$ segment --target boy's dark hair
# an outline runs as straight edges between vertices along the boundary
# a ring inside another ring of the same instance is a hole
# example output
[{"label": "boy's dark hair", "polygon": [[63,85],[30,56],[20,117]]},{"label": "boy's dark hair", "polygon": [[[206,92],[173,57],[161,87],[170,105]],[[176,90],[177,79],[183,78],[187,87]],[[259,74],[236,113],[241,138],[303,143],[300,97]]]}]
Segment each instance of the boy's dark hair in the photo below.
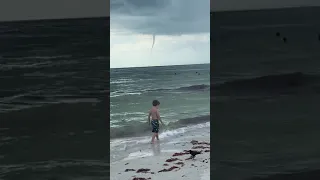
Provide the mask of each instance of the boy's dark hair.
[{"label": "boy's dark hair", "polygon": [[160,105],[160,102],[157,100],[153,100],[152,105],[155,106]]}]

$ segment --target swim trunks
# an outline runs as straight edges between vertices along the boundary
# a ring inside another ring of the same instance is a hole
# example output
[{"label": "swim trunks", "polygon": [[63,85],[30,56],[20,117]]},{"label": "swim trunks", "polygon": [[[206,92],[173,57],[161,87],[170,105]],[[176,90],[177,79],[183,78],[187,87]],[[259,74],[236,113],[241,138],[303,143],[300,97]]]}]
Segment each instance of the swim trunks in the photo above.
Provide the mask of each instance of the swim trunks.
[{"label": "swim trunks", "polygon": [[159,132],[159,124],[158,120],[152,120],[151,122],[152,128],[152,132],[157,133]]}]

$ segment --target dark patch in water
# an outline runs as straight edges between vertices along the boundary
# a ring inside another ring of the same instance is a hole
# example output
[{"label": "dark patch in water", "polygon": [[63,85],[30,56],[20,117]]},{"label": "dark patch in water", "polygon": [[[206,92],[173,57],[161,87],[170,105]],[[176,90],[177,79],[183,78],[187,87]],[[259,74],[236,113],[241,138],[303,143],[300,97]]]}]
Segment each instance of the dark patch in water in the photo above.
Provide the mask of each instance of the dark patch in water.
[{"label": "dark patch in water", "polygon": [[320,170],[312,170],[308,171],[299,172],[287,173],[271,175],[266,177],[255,177],[247,179],[248,180],[315,180],[320,179]]},{"label": "dark patch in water", "polygon": [[214,91],[220,92],[224,94],[244,93],[261,92],[266,92],[273,93],[284,92],[295,89],[299,89],[307,87],[314,84],[314,83],[319,82],[319,76],[309,75],[299,72],[284,74],[274,75],[270,75],[249,79],[244,79],[225,82],[226,83],[216,85],[213,88]]},{"label": "dark patch in water", "polygon": [[205,90],[210,89],[210,85],[200,84],[202,85],[194,85],[185,87],[181,87],[177,89],[179,90],[189,90],[193,91],[198,90]]},{"label": "dark patch in water", "polygon": [[185,86],[176,88],[169,89],[168,87],[168,89],[162,88],[158,89],[146,90],[151,92],[156,91],[199,91],[210,90],[210,85],[200,84],[198,85]]}]

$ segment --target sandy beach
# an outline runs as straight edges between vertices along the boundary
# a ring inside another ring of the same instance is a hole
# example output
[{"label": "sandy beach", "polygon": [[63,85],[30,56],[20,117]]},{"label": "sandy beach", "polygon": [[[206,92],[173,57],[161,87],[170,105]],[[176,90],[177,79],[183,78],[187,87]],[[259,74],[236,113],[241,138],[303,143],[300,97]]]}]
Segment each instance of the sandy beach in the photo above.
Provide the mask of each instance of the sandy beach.
[{"label": "sandy beach", "polygon": [[[209,64],[193,64],[176,66],[117,68],[110,69],[110,165],[111,179],[118,180],[122,180],[165,179],[190,179],[194,180],[209,179],[209,147],[194,149],[199,151],[203,149],[203,153],[196,156],[195,160],[185,160],[191,156],[183,151],[190,150],[194,146],[191,142],[192,140],[209,142],[210,130],[210,68]],[[146,110],[152,107],[152,101],[156,99],[161,103],[159,110],[164,124],[160,124],[159,133],[160,141],[151,146],[152,127],[148,124]],[[182,156],[173,156],[175,153],[184,153]],[[165,162],[172,158],[179,158],[171,162]]]},{"label": "sandy beach", "polygon": [[[164,140],[157,142],[154,144],[149,144],[138,151],[130,153],[127,157],[119,161],[111,163],[111,180],[164,180],[162,179],[171,180],[177,180],[181,179],[186,180],[206,180],[210,179],[210,134],[204,131],[205,133],[200,133],[196,135],[190,135],[186,137],[181,136],[173,141]],[[188,150],[202,152],[196,156],[194,159],[190,159],[191,156]]]}]

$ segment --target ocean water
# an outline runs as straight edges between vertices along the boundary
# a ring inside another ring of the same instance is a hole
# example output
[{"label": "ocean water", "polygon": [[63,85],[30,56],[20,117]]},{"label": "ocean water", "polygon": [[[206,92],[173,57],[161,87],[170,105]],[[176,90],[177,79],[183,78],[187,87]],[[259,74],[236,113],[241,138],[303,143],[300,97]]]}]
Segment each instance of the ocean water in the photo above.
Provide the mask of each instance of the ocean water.
[{"label": "ocean water", "polygon": [[109,55],[108,51],[109,33],[109,22],[107,18],[95,18],[91,19],[54,20],[11,22],[0,23],[0,135],[0,179],[6,180],[29,179],[35,180],[40,179],[88,179],[93,180],[102,178],[107,179],[109,170],[108,157],[109,141],[107,127],[108,92]]},{"label": "ocean water", "polygon": [[211,39],[212,55],[211,84],[212,92],[211,96],[212,108],[211,134],[213,147],[211,153],[211,178],[227,180],[264,179],[319,179],[320,159],[319,129],[320,125],[319,117],[320,97],[320,23],[317,18],[320,14],[320,7],[302,8],[233,12],[218,12],[212,14]]},{"label": "ocean water", "polygon": [[152,106],[152,102],[155,98],[160,101],[160,115],[166,127],[160,127],[160,139],[168,141],[189,131],[200,131],[205,127],[209,132],[210,122],[210,68],[209,64],[201,64],[199,65],[189,65],[173,66],[111,69],[110,74],[110,127],[111,149],[110,155],[111,161],[116,161],[125,158],[130,152],[140,148],[150,142],[152,134],[151,129],[147,122],[148,112]]}]

